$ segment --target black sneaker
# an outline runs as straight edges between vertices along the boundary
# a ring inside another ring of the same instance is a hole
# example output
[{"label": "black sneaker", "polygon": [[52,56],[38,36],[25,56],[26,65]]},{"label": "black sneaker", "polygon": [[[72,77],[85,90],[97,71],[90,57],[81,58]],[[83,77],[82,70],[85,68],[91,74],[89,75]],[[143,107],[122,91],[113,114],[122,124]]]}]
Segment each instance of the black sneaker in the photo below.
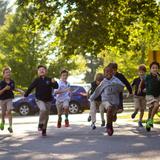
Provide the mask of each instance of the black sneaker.
[{"label": "black sneaker", "polygon": [[46,131],[46,129],[43,129],[42,132],[42,136],[47,136]]},{"label": "black sneaker", "polygon": [[43,127],[43,124],[39,124],[38,127],[38,131],[42,131]]},{"label": "black sneaker", "polygon": [[88,117],[88,122],[92,121],[91,120],[91,116]]},{"label": "black sneaker", "polygon": [[95,124],[93,122],[91,125],[92,130],[95,130],[96,128]]},{"label": "black sneaker", "polygon": [[105,125],[105,121],[102,121],[101,127],[104,127]]},{"label": "black sneaker", "polygon": [[131,116],[132,120],[133,119],[136,117],[137,113],[135,111]]},{"label": "black sneaker", "polygon": [[8,131],[11,133],[13,133],[13,129],[10,127],[9,126]]}]

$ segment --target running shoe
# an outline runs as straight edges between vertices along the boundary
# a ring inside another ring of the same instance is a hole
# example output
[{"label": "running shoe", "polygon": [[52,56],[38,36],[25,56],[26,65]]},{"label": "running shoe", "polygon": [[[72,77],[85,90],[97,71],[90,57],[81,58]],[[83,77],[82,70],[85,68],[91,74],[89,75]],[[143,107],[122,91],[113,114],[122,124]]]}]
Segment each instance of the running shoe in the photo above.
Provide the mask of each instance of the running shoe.
[{"label": "running shoe", "polygon": [[69,120],[65,120],[65,127],[69,127]]}]

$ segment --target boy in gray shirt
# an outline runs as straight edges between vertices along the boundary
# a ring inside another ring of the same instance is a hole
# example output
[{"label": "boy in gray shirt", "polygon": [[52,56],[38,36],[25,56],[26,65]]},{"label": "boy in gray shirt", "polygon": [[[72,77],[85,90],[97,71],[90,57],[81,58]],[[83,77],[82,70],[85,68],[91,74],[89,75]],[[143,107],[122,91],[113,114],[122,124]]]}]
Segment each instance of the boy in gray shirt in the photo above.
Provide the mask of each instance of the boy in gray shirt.
[{"label": "boy in gray shirt", "polygon": [[101,105],[107,110],[107,120],[106,131],[110,137],[113,133],[113,124],[112,126],[113,120],[113,116],[116,111],[117,111],[119,103],[119,93],[123,91],[124,85],[120,80],[113,75],[113,69],[110,67],[108,66],[104,68],[104,74],[105,78],[104,79],[101,83],[96,89],[94,93],[91,95],[90,100],[93,101],[100,95],[101,95],[102,103]]}]

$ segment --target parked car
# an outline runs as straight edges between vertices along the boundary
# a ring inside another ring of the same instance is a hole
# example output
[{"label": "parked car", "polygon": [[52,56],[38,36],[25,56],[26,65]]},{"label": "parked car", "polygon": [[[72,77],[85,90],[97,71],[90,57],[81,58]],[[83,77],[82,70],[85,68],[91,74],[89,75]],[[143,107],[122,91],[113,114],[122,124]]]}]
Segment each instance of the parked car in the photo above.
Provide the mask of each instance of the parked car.
[{"label": "parked car", "polygon": [[[85,89],[83,87],[79,86],[71,86],[71,98],[69,108],[69,112],[72,114],[81,113],[85,110],[83,109],[89,109],[89,102],[86,96],[85,96],[80,93],[86,93]],[[39,110],[37,105],[35,101],[35,94],[30,94],[27,98],[21,97],[17,97],[13,100],[13,104],[14,108],[13,110],[23,116],[25,116],[37,113]],[[56,102],[55,95],[53,95],[51,110],[51,113],[55,114],[57,113],[56,104],[55,106]]]}]

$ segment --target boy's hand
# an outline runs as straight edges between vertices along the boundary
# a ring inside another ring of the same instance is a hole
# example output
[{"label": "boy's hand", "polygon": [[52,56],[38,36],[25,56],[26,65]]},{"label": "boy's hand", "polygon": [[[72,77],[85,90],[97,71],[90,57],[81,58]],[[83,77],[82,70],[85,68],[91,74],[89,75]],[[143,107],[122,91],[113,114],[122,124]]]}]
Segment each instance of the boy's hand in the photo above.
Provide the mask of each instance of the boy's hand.
[{"label": "boy's hand", "polygon": [[127,96],[127,98],[129,98],[133,96],[133,94],[128,93]]},{"label": "boy's hand", "polygon": [[55,83],[56,82],[54,78],[52,78],[51,81],[53,83]]},{"label": "boy's hand", "polygon": [[10,90],[12,88],[8,85],[3,89],[6,90]]}]

